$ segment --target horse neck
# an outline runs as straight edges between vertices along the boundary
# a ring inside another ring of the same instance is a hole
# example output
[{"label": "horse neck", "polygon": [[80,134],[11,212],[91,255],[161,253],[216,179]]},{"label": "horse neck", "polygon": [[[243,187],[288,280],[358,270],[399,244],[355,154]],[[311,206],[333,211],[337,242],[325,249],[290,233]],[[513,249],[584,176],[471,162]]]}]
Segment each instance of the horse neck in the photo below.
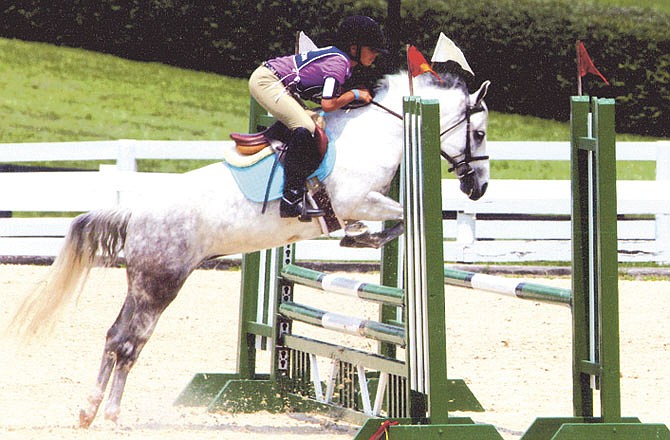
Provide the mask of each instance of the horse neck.
[{"label": "horse neck", "polygon": [[[430,75],[421,75],[412,79],[414,96],[418,96],[425,99],[435,99],[439,101],[440,105],[440,112],[445,118],[445,122],[451,114],[454,117],[460,116],[464,107],[466,93],[462,90],[456,87],[448,88],[436,84]],[[402,108],[403,98],[410,95],[408,75],[405,71],[401,73],[387,76],[384,80],[384,86],[376,98],[381,104],[392,109],[398,113],[402,114]]]},{"label": "horse neck", "polygon": [[[347,167],[375,169],[379,168],[390,169],[399,165],[402,156],[403,124],[397,117],[374,105],[369,105],[362,108],[336,112],[328,117],[327,126],[331,128],[329,134],[337,146],[338,163]],[[438,99],[445,123],[460,115],[464,100],[463,91],[456,89],[448,89],[436,86],[425,78],[417,77],[415,81],[415,94],[424,98]],[[398,74],[386,77],[386,87],[382,88],[374,100],[398,114],[403,114],[403,97],[410,94],[406,75]]]},{"label": "horse neck", "polygon": [[327,131],[337,148],[336,161],[337,174],[365,177],[373,187],[383,186],[387,184],[400,163],[402,152],[402,122],[391,115],[373,106],[367,106],[363,108],[346,111],[339,111],[329,117],[327,121]]}]

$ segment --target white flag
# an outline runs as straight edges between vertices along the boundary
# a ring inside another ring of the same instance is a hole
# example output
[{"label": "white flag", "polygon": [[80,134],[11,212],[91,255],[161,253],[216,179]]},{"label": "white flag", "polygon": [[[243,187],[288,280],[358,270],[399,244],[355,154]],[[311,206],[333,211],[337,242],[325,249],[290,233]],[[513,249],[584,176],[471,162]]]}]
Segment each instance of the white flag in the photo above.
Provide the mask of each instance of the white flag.
[{"label": "white flag", "polygon": [[298,53],[302,53],[310,51],[317,49],[316,45],[304,32],[300,31],[299,35],[298,44]]},{"label": "white flag", "polygon": [[447,37],[441,32],[436,45],[431,61],[434,62],[442,62],[453,61],[457,63],[465,70],[474,75],[474,73],[468,63],[462,51],[456,46],[454,42]]}]

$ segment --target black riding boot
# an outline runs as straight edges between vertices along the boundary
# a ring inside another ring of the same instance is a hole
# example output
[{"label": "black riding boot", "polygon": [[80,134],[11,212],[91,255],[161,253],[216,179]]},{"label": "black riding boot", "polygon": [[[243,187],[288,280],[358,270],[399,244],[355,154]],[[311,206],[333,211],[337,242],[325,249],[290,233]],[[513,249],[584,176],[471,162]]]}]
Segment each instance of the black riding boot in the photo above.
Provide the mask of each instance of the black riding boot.
[{"label": "black riding boot", "polygon": [[280,205],[280,217],[298,217],[302,221],[310,222],[312,218],[325,215],[322,210],[311,208],[305,198],[306,194],[305,183],[307,178],[318,166],[320,159],[313,136],[306,128],[298,128],[293,131],[292,136],[286,146],[284,161],[285,180],[282,199]]}]

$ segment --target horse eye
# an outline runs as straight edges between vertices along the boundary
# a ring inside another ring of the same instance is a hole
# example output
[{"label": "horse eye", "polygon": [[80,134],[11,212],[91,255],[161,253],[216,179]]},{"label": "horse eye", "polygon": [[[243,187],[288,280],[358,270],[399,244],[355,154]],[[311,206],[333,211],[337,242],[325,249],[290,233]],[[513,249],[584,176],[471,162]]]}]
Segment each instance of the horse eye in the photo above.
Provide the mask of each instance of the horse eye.
[{"label": "horse eye", "polygon": [[475,139],[475,140],[480,142],[484,139],[486,135],[485,131],[481,130],[475,130],[473,134]]}]

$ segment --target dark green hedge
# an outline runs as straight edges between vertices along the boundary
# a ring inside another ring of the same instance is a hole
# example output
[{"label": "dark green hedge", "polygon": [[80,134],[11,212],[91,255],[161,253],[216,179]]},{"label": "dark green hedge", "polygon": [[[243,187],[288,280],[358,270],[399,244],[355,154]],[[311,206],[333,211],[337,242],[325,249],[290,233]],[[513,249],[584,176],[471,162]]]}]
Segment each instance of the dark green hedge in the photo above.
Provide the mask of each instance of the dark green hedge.
[{"label": "dark green hedge", "polygon": [[442,30],[462,47],[479,79],[492,79],[493,87],[487,101],[495,110],[568,120],[567,97],[577,92],[575,56],[575,39],[582,39],[595,64],[612,85],[607,87],[598,77],[589,74],[583,78],[584,94],[617,98],[617,123],[620,131],[670,136],[670,15],[634,9],[601,8],[558,0],[548,1],[526,0],[474,0],[445,2],[428,0],[407,15],[407,28],[423,29],[421,34],[414,36],[422,47],[433,48],[436,29]]},{"label": "dark green hedge", "polygon": [[239,77],[245,76],[262,61],[273,55],[293,52],[295,30],[306,30],[318,35],[326,35],[335,28],[342,14],[353,9],[337,1],[320,3],[309,0],[282,1],[278,0],[95,0],[5,0],[0,12],[0,36],[54,43],[114,54],[126,58],[147,61],[156,61],[199,70],[206,70]]},{"label": "dark green hedge", "polygon": [[[413,1],[403,0],[403,17],[401,26],[394,25],[386,31],[399,31],[402,43],[415,43],[428,57],[441,30],[463,49],[479,80],[490,79],[494,85],[486,102],[495,110],[566,120],[568,116],[568,96],[576,93],[575,39],[582,39],[598,68],[609,80],[612,86],[605,86],[596,76],[588,75],[583,80],[585,94],[618,98],[617,123],[620,131],[670,137],[670,15],[632,9],[605,9],[563,0],[431,0]],[[331,0],[326,2],[273,0],[92,0],[4,0],[0,9],[0,36],[53,43],[110,53],[132,59],[153,61],[240,77],[247,76],[259,62],[273,55],[293,52],[295,31],[304,30],[320,44],[330,42],[340,19],[349,13],[365,13],[385,22],[386,0]],[[383,71],[401,68],[402,53],[398,48],[381,66]]]}]

